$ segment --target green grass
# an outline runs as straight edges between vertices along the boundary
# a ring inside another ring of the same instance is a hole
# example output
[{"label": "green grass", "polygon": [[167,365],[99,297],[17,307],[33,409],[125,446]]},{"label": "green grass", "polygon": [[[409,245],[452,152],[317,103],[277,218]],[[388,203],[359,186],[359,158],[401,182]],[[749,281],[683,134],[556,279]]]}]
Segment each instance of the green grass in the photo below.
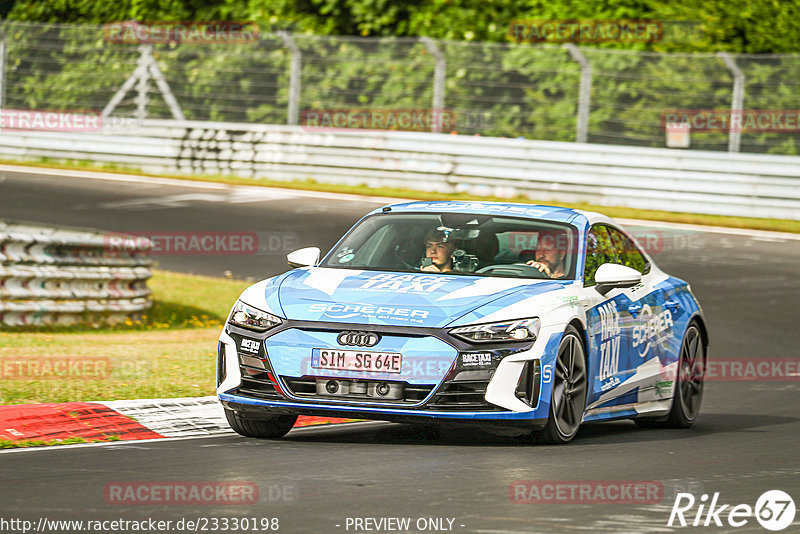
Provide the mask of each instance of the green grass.
[{"label": "green grass", "polygon": [[[216,344],[221,326],[237,297],[249,282],[174,273],[156,270],[149,284],[153,291],[154,306],[142,320],[112,327],[49,327],[14,329],[6,328],[0,332],[0,364],[5,370],[0,381],[0,404],[13,404],[194,396],[214,394],[214,373]],[[56,372],[42,376],[41,370],[62,360],[84,366],[69,376]]]},{"label": "green grass", "polygon": [[[206,181],[236,185],[276,187],[291,189],[308,190],[418,200],[469,200],[556,204],[567,207],[600,212],[613,217],[716,226],[800,233],[800,221],[764,218],[755,218],[683,213],[620,207],[601,206],[585,203],[569,203],[537,200],[522,196],[511,198],[487,197],[465,194],[450,194],[388,188],[370,188],[365,185],[353,186],[319,183],[313,180],[297,181],[285,181],[261,179],[251,179],[226,175],[195,175],[160,174],[159,176],[185,180]],[[34,161],[0,160],[0,163],[38,167],[113,172],[148,176],[152,176],[139,170],[110,164],[99,164],[84,160],[66,160],[57,162],[49,158],[43,158]]]},{"label": "green grass", "polygon": [[64,445],[87,443],[96,443],[112,441],[118,441],[121,439],[116,435],[109,435],[104,439],[95,439],[89,440],[79,437],[73,437],[57,440],[0,440],[0,449],[7,448],[21,448],[47,446]]}]

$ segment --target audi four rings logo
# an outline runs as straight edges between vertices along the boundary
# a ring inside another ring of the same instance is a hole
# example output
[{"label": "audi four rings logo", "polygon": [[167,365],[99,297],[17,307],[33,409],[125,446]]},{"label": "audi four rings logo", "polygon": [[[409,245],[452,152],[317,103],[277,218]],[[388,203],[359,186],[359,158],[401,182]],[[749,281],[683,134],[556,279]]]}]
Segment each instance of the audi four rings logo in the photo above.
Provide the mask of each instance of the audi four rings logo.
[{"label": "audi four rings logo", "polygon": [[380,336],[376,333],[368,332],[347,331],[341,333],[337,338],[337,340],[340,345],[345,345],[367,347],[371,347],[377,344],[380,340]]}]

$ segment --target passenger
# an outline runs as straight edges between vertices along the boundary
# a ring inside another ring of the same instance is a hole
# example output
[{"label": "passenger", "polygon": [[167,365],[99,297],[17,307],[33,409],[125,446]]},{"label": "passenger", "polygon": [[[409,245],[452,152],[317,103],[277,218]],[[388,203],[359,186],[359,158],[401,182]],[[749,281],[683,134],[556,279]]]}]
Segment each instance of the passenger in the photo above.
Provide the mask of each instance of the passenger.
[{"label": "passenger", "polygon": [[427,233],[424,240],[426,251],[426,259],[430,258],[432,262],[428,265],[424,261],[421,270],[428,272],[448,272],[452,271],[453,254],[455,247],[453,243],[447,241],[447,236],[445,232],[434,228]]},{"label": "passenger", "polygon": [[563,278],[566,274],[565,257],[566,257],[568,241],[567,235],[564,231],[550,230],[538,232],[536,253],[535,259],[527,262],[527,265],[531,265],[543,273],[549,278]]}]

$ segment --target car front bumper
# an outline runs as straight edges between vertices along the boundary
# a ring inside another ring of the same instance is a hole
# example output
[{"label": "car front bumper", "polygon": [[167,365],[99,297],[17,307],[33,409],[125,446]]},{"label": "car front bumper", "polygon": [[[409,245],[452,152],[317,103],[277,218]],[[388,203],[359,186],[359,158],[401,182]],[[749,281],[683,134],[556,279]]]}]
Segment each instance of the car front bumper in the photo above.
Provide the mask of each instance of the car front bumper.
[{"label": "car front bumper", "polygon": [[[328,323],[301,323],[288,321],[283,326],[261,335],[229,325],[221,332],[218,348],[217,391],[221,401],[227,408],[254,417],[283,413],[405,422],[416,421],[464,422],[478,420],[506,423],[524,422],[532,428],[547,421],[549,402],[541,402],[542,398],[549,399],[549,388],[543,387],[540,355],[556,339],[510,345],[476,346],[451,337],[442,329],[379,328],[382,338],[377,350],[403,353],[405,373],[393,374],[322,370],[313,368],[310,356],[313,347],[335,346],[336,335],[344,329],[352,330],[354,326]],[[365,391],[367,386],[383,382],[399,388],[404,394],[391,400],[375,398],[374,394],[331,395],[320,388],[319,382],[329,380],[353,385],[352,391]],[[476,353],[491,355],[491,363],[480,368],[464,367],[463,355]]]}]

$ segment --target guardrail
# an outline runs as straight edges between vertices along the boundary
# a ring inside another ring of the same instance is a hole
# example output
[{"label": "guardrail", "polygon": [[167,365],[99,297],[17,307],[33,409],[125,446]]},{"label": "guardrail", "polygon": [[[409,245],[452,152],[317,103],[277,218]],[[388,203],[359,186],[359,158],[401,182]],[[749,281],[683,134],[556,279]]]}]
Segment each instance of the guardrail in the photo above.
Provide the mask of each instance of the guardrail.
[{"label": "guardrail", "polygon": [[[146,281],[151,275],[148,251],[151,245],[146,239],[127,240],[124,247],[109,247],[110,234],[81,230],[67,229],[0,221],[0,323],[13,326],[50,324],[67,325],[81,322],[96,323],[118,323],[143,312],[151,306],[150,293]],[[113,236],[120,243],[119,236]]]},{"label": "guardrail", "polygon": [[523,195],[544,202],[577,202],[682,212],[776,218],[800,220],[800,157],[669,149],[465,136],[430,133],[363,130],[324,131],[305,127],[183,121],[147,120],[135,125],[89,133],[4,130],[0,136],[0,158],[49,158],[93,161],[135,167],[154,173],[230,174],[276,180],[314,180],[320,182],[475,194],[508,197]]}]

